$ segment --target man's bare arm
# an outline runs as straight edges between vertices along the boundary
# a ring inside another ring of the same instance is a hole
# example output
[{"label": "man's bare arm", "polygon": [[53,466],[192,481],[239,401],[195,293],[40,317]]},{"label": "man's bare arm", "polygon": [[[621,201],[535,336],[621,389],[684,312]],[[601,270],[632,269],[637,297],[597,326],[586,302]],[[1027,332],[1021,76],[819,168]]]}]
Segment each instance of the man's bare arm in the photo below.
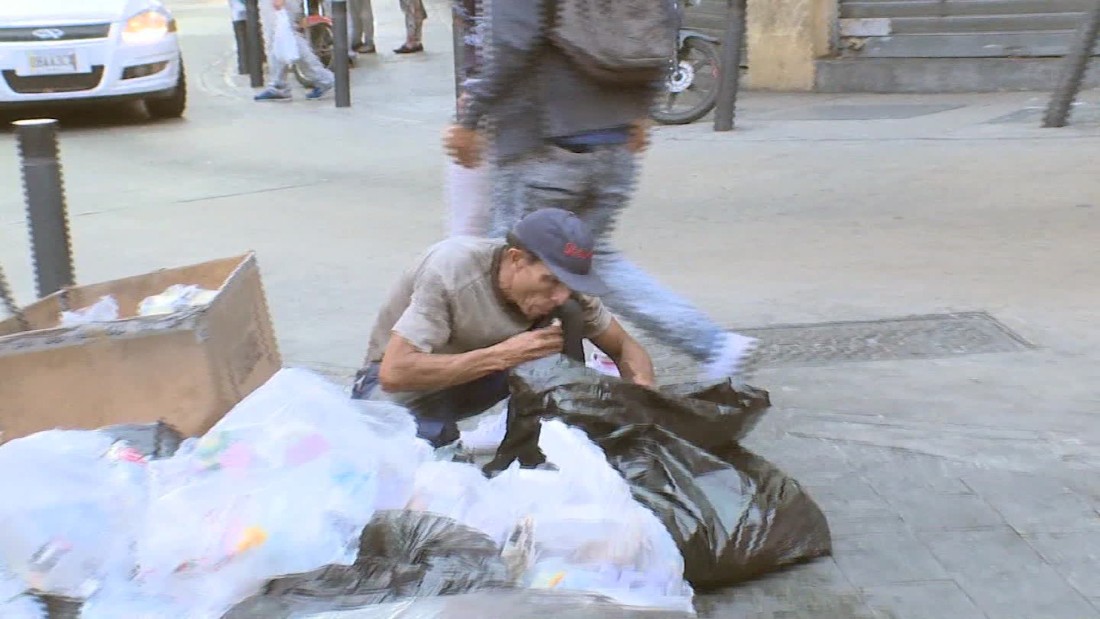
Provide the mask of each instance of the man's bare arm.
[{"label": "man's bare arm", "polygon": [[644,347],[625,330],[617,320],[613,319],[608,328],[599,335],[592,339],[593,343],[611,358],[619,369],[622,378],[637,384],[648,387],[654,387],[656,383],[652,359]]},{"label": "man's bare arm", "polygon": [[458,354],[435,354],[421,352],[405,339],[393,333],[385,351],[379,373],[379,381],[384,391],[393,392],[435,390],[473,381],[497,371],[503,370],[503,360],[489,348]]},{"label": "man's bare arm", "polygon": [[522,333],[491,347],[458,354],[439,354],[422,352],[401,336],[392,334],[384,354],[379,373],[379,381],[383,389],[388,392],[419,391],[432,391],[470,382],[493,373],[510,369],[522,363],[562,352],[562,329],[556,325]]}]

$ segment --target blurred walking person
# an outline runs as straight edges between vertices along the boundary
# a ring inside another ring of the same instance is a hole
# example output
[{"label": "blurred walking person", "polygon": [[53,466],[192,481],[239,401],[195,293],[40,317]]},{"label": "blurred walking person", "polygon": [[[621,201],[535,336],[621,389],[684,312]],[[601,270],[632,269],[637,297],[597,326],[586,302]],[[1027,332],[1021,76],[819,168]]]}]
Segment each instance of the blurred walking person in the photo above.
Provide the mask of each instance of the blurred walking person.
[{"label": "blurred walking person", "polygon": [[[612,246],[612,235],[635,190],[639,156],[649,144],[649,113],[657,94],[663,91],[667,68],[662,59],[674,56],[679,17],[673,2],[630,0],[485,0],[492,4],[485,12],[485,64],[478,77],[467,81],[457,123],[450,128],[444,144],[456,162],[470,169],[482,165],[484,140],[479,131],[487,118],[494,175],[490,236],[502,236],[527,213],[554,206],[577,214],[597,237],[594,260],[597,270],[611,289],[602,298],[612,310],[648,333],[653,339],[688,355],[703,365],[703,378],[749,381],[757,356],[758,340],[725,330],[685,298],[668,290]],[[545,24],[547,15],[558,15],[554,24]]]},{"label": "blurred walking person", "polygon": [[349,46],[354,52],[362,54],[372,54],[376,52],[375,39],[375,29],[372,0],[348,0],[349,36]]},{"label": "blurred walking person", "polygon": [[400,6],[405,16],[406,36],[405,43],[393,51],[398,54],[406,54],[419,53],[424,51],[422,40],[423,23],[427,18],[427,13],[422,0],[400,0]]},{"label": "blurred walking person", "polygon": [[[259,0],[260,15],[263,28],[268,64],[267,87],[253,99],[261,102],[274,101],[289,101],[293,98],[287,79],[292,65],[296,65],[303,76],[311,85],[311,89],[306,95],[306,99],[319,99],[332,90],[335,84],[335,78],[332,72],[323,65],[300,30],[302,15],[302,6],[293,0]],[[286,42],[285,36],[291,36],[297,51],[297,59],[289,63],[282,54],[276,52],[277,47]],[[284,13],[290,25],[289,34],[280,27],[280,12]]]}]

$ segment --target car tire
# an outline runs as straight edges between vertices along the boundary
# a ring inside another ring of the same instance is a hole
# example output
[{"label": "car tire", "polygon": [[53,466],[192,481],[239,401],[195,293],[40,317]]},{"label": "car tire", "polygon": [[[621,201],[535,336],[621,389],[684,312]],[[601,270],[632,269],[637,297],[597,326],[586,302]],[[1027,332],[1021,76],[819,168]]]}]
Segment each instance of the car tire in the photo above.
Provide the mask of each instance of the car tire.
[{"label": "car tire", "polygon": [[171,95],[165,98],[146,99],[144,103],[149,116],[155,119],[173,119],[182,117],[186,108],[187,96],[186,76],[181,58],[179,75],[177,84]]}]

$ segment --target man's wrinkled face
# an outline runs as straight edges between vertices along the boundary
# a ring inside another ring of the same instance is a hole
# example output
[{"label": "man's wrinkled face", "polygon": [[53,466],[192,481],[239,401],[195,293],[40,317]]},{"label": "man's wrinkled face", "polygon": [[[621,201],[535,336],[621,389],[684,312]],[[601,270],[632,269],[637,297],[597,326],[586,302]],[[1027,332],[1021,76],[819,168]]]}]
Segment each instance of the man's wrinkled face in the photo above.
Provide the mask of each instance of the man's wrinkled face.
[{"label": "man's wrinkled face", "polygon": [[526,317],[532,320],[544,318],[570,298],[571,292],[549,269],[545,264],[521,250],[509,250],[507,258],[514,261],[514,275],[511,282],[510,293],[511,299]]}]

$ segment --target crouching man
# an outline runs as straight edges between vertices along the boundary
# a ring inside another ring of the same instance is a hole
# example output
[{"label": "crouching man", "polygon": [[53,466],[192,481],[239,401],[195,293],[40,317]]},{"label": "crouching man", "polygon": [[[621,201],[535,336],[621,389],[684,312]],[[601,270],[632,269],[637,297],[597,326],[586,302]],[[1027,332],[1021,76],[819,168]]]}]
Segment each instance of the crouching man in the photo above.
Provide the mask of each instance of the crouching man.
[{"label": "crouching man", "polygon": [[[505,240],[455,237],[433,245],[404,273],[381,310],[372,331],[365,367],[359,372],[352,392],[355,399],[387,399],[407,407],[416,419],[419,436],[438,448],[455,442],[459,438],[458,421],[482,413],[508,396],[508,371],[522,363],[561,353],[583,361],[582,339],[588,338],[616,363],[623,378],[645,386],[654,386],[654,371],[649,353],[622,328],[597,297],[607,289],[592,267],[593,235],[584,223],[569,211],[548,207],[534,212],[517,223]],[[546,460],[530,437],[510,436],[504,440],[528,445],[514,454],[525,468],[539,468]],[[496,464],[506,468],[512,459]]]}]

